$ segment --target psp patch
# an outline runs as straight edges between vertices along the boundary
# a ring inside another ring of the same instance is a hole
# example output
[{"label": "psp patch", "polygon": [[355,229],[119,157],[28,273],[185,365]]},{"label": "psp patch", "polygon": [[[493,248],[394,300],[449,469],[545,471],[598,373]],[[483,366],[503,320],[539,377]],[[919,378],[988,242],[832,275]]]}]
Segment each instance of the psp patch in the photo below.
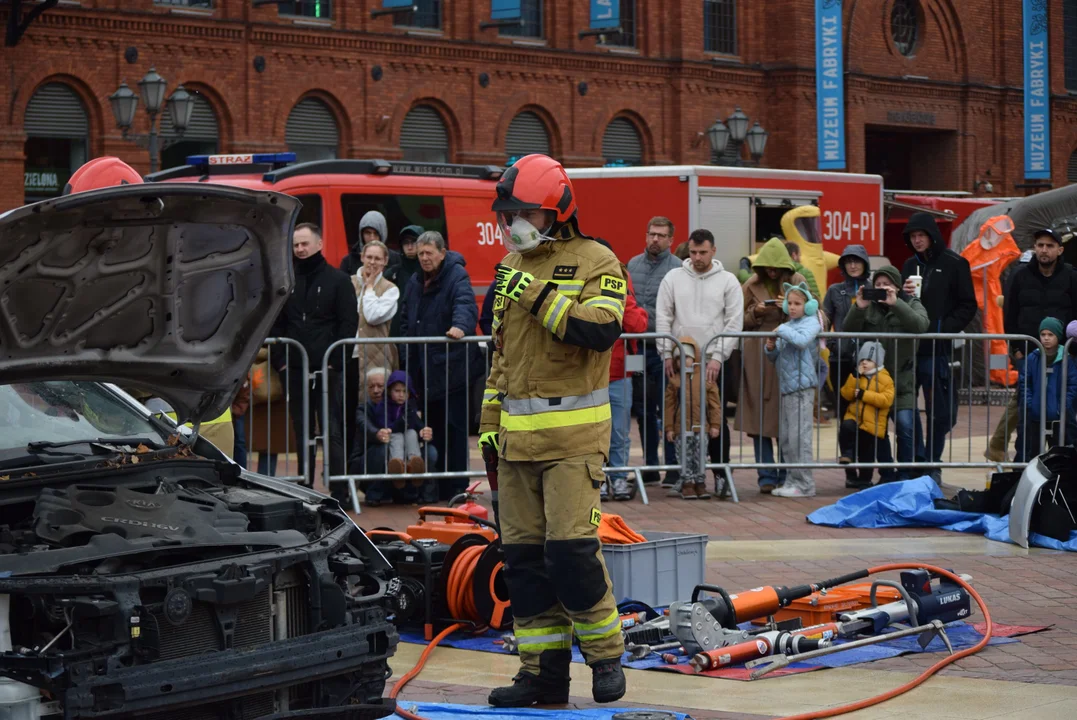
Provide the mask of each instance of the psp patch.
[{"label": "psp patch", "polygon": [[590,512],[590,523],[594,526],[598,527],[600,524],[601,516],[601,512],[596,508],[592,508]]},{"label": "psp patch", "polygon": [[627,285],[624,280],[614,276],[604,275],[601,277],[600,290],[607,291],[620,295],[624,295],[627,289]]}]

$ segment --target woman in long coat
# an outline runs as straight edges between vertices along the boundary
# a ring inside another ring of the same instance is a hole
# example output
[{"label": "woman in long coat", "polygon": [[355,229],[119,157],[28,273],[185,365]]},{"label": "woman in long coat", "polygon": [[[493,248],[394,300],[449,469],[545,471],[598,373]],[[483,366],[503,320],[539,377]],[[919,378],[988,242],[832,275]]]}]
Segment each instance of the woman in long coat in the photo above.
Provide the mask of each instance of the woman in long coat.
[{"label": "woman in long coat", "polygon": [[[765,361],[763,354],[765,339],[749,338],[743,341],[742,364],[742,378],[734,429],[747,433],[753,440],[756,463],[775,463],[773,439],[779,438],[780,391],[775,364]],[[782,283],[798,284],[805,279],[797,272],[782,240],[773,237],[761,249],[752,265],[753,273],[743,285],[744,301],[744,331],[772,331],[786,319],[782,309]],[[758,472],[758,482],[761,493],[769,493],[784,481],[785,472],[776,468],[760,468]]]},{"label": "woman in long coat", "polygon": [[[400,291],[396,285],[384,277],[383,273],[389,260],[389,250],[381,241],[370,241],[365,244],[362,255],[363,264],[352,279],[357,295],[359,322],[356,338],[381,339],[385,342],[357,345],[352,354],[358,364],[358,407],[366,403],[366,370],[375,367],[387,368],[390,372],[398,368],[398,357],[395,343],[389,342],[391,323],[399,309]],[[349,418],[349,423],[354,422],[354,418]]]}]

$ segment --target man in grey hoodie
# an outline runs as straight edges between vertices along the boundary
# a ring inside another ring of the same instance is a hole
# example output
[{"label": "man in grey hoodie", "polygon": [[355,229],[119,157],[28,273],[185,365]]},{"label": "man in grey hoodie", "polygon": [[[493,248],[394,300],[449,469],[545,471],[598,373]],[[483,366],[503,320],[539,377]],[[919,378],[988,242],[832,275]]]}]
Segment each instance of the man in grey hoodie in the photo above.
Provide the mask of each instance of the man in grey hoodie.
[{"label": "man in grey hoodie", "polygon": [[[388,245],[388,229],[385,217],[380,211],[372,210],[364,214],[360,221],[357,235],[348,239],[348,253],[341,261],[339,268],[352,278],[362,265],[362,251],[367,242],[378,240]],[[395,271],[400,262],[400,252],[390,249],[388,263],[383,273],[386,280],[394,281]]]}]

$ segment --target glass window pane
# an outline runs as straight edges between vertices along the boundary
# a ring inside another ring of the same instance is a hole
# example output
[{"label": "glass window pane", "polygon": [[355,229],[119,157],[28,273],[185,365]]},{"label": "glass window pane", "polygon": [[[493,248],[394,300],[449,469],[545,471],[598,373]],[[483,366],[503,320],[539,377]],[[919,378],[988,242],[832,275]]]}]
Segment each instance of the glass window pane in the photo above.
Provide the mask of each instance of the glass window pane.
[{"label": "glass window pane", "polygon": [[324,231],[323,214],[323,203],[321,194],[314,193],[295,196],[302,204],[302,206],[296,224],[308,223],[312,223],[316,225]]},{"label": "glass window pane", "polygon": [[290,2],[283,2],[278,5],[278,13],[282,15],[297,16],[324,19],[332,19],[332,13],[331,0],[293,0]]},{"label": "glass window pane", "polygon": [[400,251],[399,232],[408,225],[418,225],[427,230],[437,231],[444,237],[447,247],[451,247],[445,220],[444,199],[439,196],[359,194],[343,194],[341,200],[345,232],[349,248],[358,241],[359,224],[364,214],[373,210],[380,212],[386,217],[388,236],[385,243],[392,251]]},{"label": "glass window pane", "polygon": [[620,21],[621,33],[601,36],[600,44],[611,46],[630,47],[637,47],[636,0],[620,0]]},{"label": "glass window pane", "polygon": [[521,25],[500,28],[500,34],[506,36],[544,38],[543,23],[544,19],[543,6],[543,0],[521,0]]},{"label": "glass window pane", "polygon": [[443,0],[413,0],[412,5],[418,8],[415,12],[397,16],[401,18],[397,24],[410,27],[430,29],[441,29],[442,17],[441,18]]},{"label": "glass window pane", "polygon": [[736,0],[704,0],[704,39],[705,51],[729,54],[736,54],[737,50],[736,35]]}]

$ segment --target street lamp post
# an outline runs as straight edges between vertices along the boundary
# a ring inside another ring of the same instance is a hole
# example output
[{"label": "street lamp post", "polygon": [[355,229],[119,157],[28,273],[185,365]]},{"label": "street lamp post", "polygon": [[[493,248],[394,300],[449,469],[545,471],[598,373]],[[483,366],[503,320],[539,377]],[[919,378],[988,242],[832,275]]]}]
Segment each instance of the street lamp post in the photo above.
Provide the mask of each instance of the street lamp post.
[{"label": "street lamp post", "polygon": [[724,121],[717,119],[706,132],[710,144],[717,163],[722,164],[721,157],[731,139],[736,146],[736,160],[730,164],[740,166],[747,164],[741,159],[741,146],[746,143],[751,157],[751,164],[758,165],[764,153],[769,133],[756,121],[749,130],[750,119],[738,105],[732,115]]},{"label": "street lamp post", "polygon": [[[150,173],[157,172],[159,152],[181,139],[190,122],[194,99],[181,85],[165,101],[166,81],[152,67],[138,83],[139,94],[135,94],[124,81],[109,98],[116,125],[122,132],[124,139],[132,141],[150,152]],[[133,123],[140,95],[149,119],[149,134],[130,134],[129,130]],[[162,104],[166,106],[176,133],[176,138],[160,140],[157,119],[162,109]]]}]

